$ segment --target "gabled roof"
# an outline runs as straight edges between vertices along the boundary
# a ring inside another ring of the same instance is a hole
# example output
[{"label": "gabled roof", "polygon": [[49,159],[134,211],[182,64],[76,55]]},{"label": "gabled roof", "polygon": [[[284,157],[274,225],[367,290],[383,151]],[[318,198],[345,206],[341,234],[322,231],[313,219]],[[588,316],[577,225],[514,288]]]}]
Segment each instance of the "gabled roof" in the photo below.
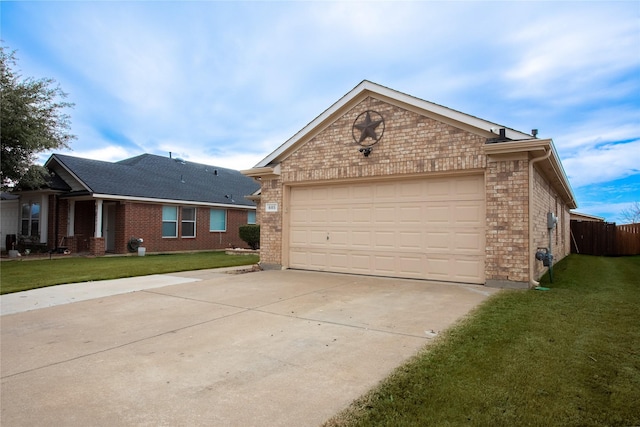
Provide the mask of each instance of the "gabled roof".
[{"label": "gabled roof", "polygon": [[344,96],[274,151],[254,166],[254,169],[277,165],[302,145],[314,135],[330,124],[339,116],[367,97],[372,96],[383,101],[409,109],[415,110],[422,114],[437,120],[481,134],[487,137],[495,137],[498,129],[505,129],[506,138],[513,140],[529,139],[533,136],[504,126],[427,101],[412,96],[369,81],[364,80]]},{"label": "gabled roof", "polygon": [[95,198],[125,199],[147,201],[167,201],[228,206],[241,206],[252,207],[256,205],[243,197],[253,193],[259,188],[259,184],[235,170],[189,162],[183,160],[149,154],[145,154],[113,163],[58,154],[53,154],[44,165],[61,177],[71,188],[67,195],[90,195]]},{"label": "gabled roof", "polygon": [[383,101],[482,136],[486,137],[485,154],[501,155],[526,151],[534,158],[541,157],[540,168],[571,208],[577,207],[574,194],[551,139],[539,140],[535,136],[522,132],[437,104],[364,80],[353,89],[261,161],[253,168],[241,172],[247,176],[267,178],[280,175],[280,163],[342,115],[369,96],[372,96]]}]

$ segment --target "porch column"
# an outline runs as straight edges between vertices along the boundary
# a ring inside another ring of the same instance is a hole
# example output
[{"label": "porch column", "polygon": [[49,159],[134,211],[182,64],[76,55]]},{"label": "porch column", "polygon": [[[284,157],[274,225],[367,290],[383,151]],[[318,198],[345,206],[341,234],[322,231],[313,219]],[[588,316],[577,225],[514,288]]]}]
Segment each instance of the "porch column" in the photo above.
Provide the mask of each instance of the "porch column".
[{"label": "porch column", "polygon": [[75,222],[75,200],[69,200],[68,214],[68,218],[67,235],[68,237],[74,236]]},{"label": "porch column", "polygon": [[102,199],[98,199],[95,203],[96,208],[95,217],[95,230],[94,237],[98,238],[102,238],[103,205],[103,201]]}]

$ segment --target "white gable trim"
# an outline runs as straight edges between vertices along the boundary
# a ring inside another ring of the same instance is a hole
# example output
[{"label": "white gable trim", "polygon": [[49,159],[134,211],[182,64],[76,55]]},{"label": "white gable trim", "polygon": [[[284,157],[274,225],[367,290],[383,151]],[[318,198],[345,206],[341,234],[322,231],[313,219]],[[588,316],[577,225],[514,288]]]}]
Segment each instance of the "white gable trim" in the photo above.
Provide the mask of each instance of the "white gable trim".
[{"label": "white gable trim", "polygon": [[298,143],[310,134],[319,131],[330,122],[331,118],[339,113],[347,106],[358,102],[371,94],[377,95],[388,101],[395,101],[431,114],[426,114],[449,122],[453,121],[485,132],[489,135],[497,133],[496,129],[505,128],[507,138],[514,140],[531,139],[531,135],[507,128],[501,125],[491,122],[427,101],[405,94],[369,81],[365,80],[358,85],[275,150],[257,164],[254,168],[263,168],[283,160],[290,152],[294,151]]}]

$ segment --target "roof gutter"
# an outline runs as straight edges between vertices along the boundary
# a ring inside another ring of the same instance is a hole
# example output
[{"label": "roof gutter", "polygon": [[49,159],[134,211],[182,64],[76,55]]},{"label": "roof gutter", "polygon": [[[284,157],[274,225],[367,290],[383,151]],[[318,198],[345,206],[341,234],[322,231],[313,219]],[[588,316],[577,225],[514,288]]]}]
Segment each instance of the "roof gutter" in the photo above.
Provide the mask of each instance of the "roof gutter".
[{"label": "roof gutter", "polygon": [[232,204],[216,203],[212,202],[166,199],[161,199],[140,197],[93,193],[89,196],[94,199],[111,200],[123,200],[139,202],[155,203],[172,204],[215,207],[220,208],[230,208],[241,209],[256,210],[255,206]]}]

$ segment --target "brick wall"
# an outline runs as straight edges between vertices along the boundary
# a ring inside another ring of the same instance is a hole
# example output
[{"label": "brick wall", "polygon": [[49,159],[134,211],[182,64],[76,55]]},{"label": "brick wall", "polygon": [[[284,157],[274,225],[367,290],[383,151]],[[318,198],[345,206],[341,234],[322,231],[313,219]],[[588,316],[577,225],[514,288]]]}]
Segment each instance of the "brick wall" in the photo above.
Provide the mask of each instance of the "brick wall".
[{"label": "brick wall", "polygon": [[[482,148],[485,139],[449,125],[381,101],[374,98],[369,97],[310,140],[281,164],[283,184],[300,182],[352,178],[447,172],[474,169],[482,169],[486,166]],[[358,150],[360,146],[354,141],[352,134],[352,126],[357,116],[367,110],[375,110],[385,118],[385,127],[383,139],[375,146],[370,156],[365,158]]]},{"label": "brick wall", "polygon": [[529,265],[528,260],[529,247],[528,200],[529,167],[527,152],[507,159],[488,158],[485,178],[486,180],[486,254],[485,271],[487,280],[505,280],[519,282],[528,282]]},{"label": "brick wall", "polygon": [[[547,213],[552,211],[558,218],[558,222],[555,229],[551,230],[551,242],[554,259],[554,263],[559,261],[570,253],[570,219],[569,208],[555,191],[538,171],[534,168],[533,199],[533,241],[534,247],[549,247],[549,231],[547,227]],[[539,278],[546,272],[548,268],[543,266],[542,261],[536,261],[534,265],[534,278]]]},{"label": "brick wall", "polygon": [[[282,214],[284,208],[282,194],[283,189],[281,179],[270,179],[262,181],[261,198],[258,207],[257,222],[260,226],[260,261],[262,265],[268,268],[270,266],[277,266],[282,264]],[[265,205],[268,203],[278,203],[278,212],[265,212]]]},{"label": "brick wall", "polygon": [[49,200],[48,224],[49,224],[47,240],[49,249],[54,249],[60,246],[69,246],[69,242],[62,238],[68,236],[69,203],[67,199],[60,199],[54,195],[50,195]]},{"label": "brick wall", "polygon": [[131,238],[142,238],[147,252],[193,251],[203,250],[222,249],[230,247],[249,247],[239,236],[239,226],[247,224],[247,209],[227,209],[227,226],[224,232],[209,232],[210,219],[209,217],[210,207],[196,207],[196,237],[182,237],[182,217],[181,206],[178,206],[178,237],[162,238],[162,205],[156,204],[129,202],[120,202],[116,209],[116,253],[128,253],[127,244]]},{"label": "brick wall", "polygon": [[75,248],[74,252],[89,252],[90,248],[90,238],[94,236],[95,222],[95,201],[91,200],[87,200],[83,201],[75,201],[74,228],[74,232]]},{"label": "brick wall", "polygon": [[[239,238],[239,226],[247,224],[247,209],[227,209],[227,230],[223,232],[209,232],[209,207],[196,207],[196,238],[181,238],[181,223],[178,221],[178,238],[162,238],[162,205],[158,204],[127,202],[121,201],[115,203],[115,236],[114,252],[120,254],[129,253],[127,245],[132,237],[143,238],[147,252],[191,251],[221,249],[232,247],[248,248],[247,244]],[[90,252],[99,255],[105,253],[106,247],[105,236],[95,241],[95,200],[75,201],[74,224],[74,236],[66,238],[63,244],[74,253]],[[68,199],[57,199],[57,224],[58,230],[56,238],[56,199],[51,195],[48,214],[49,221],[48,244],[50,249],[57,247],[62,236],[68,236],[69,204]]]}]

